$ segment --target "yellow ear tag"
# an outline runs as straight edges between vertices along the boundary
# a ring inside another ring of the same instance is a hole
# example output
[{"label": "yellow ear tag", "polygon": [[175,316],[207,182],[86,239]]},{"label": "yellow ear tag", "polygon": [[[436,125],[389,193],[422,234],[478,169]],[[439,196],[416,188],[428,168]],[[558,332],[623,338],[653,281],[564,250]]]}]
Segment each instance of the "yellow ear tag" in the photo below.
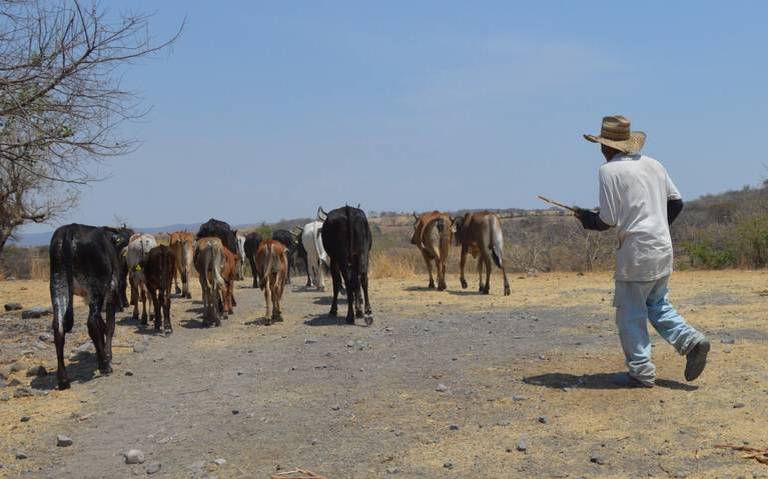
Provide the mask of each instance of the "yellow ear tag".
[{"label": "yellow ear tag", "polygon": [[141,265],[137,264],[134,269],[135,269],[136,272],[141,272],[142,268],[141,269]]}]

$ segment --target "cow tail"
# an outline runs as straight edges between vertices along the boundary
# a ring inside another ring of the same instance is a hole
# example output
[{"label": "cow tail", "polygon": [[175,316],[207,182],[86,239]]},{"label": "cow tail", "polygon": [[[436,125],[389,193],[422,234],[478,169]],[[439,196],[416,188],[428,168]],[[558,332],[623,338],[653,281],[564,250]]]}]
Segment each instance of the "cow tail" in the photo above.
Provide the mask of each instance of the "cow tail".
[{"label": "cow tail", "polygon": [[262,279],[262,289],[266,288],[264,287],[270,288],[273,286],[272,281],[272,274],[274,255],[274,243],[268,243],[267,248],[267,260],[264,269],[264,276]]},{"label": "cow tail", "polygon": [[[225,288],[226,284],[221,274],[221,268],[223,265],[225,260],[225,256],[223,250],[214,249],[215,255],[216,256],[213,260],[213,272],[215,284],[218,288]],[[215,260],[218,259],[218,261]]]},{"label": "cow tail", "polygon": [[348,270],[349,284],[347,284],[347,295],[349,301],[353,301],[353,298],[358,294],[359,284],[359,277],[354,273],[355,271],[354,259],[355,255],[354,250],[354,234],[349,205],[345,205],[345,211],[347,224],[348,242],[348,255],[347,259],[348,263]]},{"label": "cow tail", "polygon": [[[71,248],[65,248],[62,243],[69,238],[64,238],[53,244],[50,249],[51,279],[50,286],[55,328],[60,335],[71,331],[73,324],[73,320],[67,321],[72,316],[66,313],[72,308],[70,302],[72,283],[72,276],[70,271],[63,267],[64,264],[72,265]],[[55,260],[54,256],[59,256]]]},{"label": "cow tail", "polygon": [[502,268],[503,248],[503,234],[500,223],[497,219],[494,218],[492,232],[491,230],[492,235],[490,247],[493,260],[497,267]]}]

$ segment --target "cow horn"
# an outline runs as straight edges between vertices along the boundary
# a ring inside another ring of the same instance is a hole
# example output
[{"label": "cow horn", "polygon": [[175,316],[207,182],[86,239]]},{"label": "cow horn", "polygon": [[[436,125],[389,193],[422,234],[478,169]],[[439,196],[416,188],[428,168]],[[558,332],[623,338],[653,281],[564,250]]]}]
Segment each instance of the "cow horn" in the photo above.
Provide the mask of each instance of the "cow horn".
[{"label": "cow horn", "polygon": [[419,217],[415,211],[412,213],[414,218],[417,220],[419,219]]},{"label": "cow horn", "polygon": [[317,218],[323,221],[327,218],[327,213],[323,210],[322,206],[319,206],[317,212]]}]

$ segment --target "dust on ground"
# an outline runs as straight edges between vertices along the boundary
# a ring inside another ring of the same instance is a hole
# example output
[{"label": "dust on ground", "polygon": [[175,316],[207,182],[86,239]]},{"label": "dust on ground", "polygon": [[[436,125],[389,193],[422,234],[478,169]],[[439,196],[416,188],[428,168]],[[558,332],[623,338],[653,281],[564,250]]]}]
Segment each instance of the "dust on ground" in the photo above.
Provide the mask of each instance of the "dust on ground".
[{"label": "dust on ground", "polygon": [[[54,376],[27,378],[27,368],[39,365],[55,370],[54,346],[37,338],[50,328],[51,317],[23,321],[17,312],[0,318],[0,371],[21,385],[0,388],[0,476],[86,478],[143,476],[150,461],[162,464],[155,477],[266,477],[279,470],[304,467],[333,478],[601,477],[768,477],[768,467],[713,446],[723,442],[768,447],[764,413],[768,396],[768,328],[765,323],[767,274],[762,271],[675,272],[670,295],[677,308],[713,341],[710,364],[700,380],[687,384],[682,377],[684,361],[654,333],[658,386],[650,390],[621,387],[623,361],[613,321],[612,284],[609,274],[542,274],[535,277],[510,275],[513,296],[504,297],[498,272],[492,276],[490,297],[458,288],[457,276],[448,277],[448,292],[427,291],[423,276],[372,281],[371,298],[376,321],[370,326],[340,326],[328,316],[329,294],[294,286],[284,298],[285,322],[263,326],[263,293],[239,282],[236,295],[239,305],[221,328],[200,329],[200,301],[173,299],[174,335],[163,338],[133,322],[128,311],[118,314],[114,374],[101,378],[92,353],[80,351],[67,360],[73,380],[71,391],[55,391]],[[0,281],[0,304],[16,300],[27,306],[48,305],[46,282]],[[67,336],[67,358],[87,339],[83,305],[78,303],[74,334]],[[120,454],[131,447],[143,450],[148,460],[142,465],[126,466]],[[73,437],[72,447],[56,447],[57,433]],[[32,385],[32,397],[14,398],[14,390]],[[147,344],[146,352],[132,352],[135,343]],[[24,367],[10,374],[14,362]],[[29,458],[16,460],[17,451]]]}]

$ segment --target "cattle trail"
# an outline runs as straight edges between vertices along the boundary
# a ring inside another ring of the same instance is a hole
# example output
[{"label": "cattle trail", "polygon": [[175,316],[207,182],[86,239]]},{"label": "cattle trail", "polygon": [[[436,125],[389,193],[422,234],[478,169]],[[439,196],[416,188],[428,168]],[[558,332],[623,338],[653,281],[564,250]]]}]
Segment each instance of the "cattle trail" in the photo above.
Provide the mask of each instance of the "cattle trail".
[{"label": "cattle trail", "polygon": [[[754,420],[765,397],[760,387],[743,389],[744,378],[766,379],[744,368],[745,361],[764,367],[768,337],[759,335],[764,299],[748,288],[760,275],[680,273],[676,280],[681,310],[696,306],[698,317],[716,336],[722,332],[721,317],[735,310],[741,319],[738,328],[727,329],[735,344],[712,343],[715,367],[695,387],[684,383],[680,358],[660,350],[660,386],[649,391],[622,388],[613,377],[623,371],[622,359],[616,355],[610,301],[603,301],[611,287],[609,275],[542,274],[537,278],[513,279],[513,297],[461,290],[457,275],[447,275],[447,292],[427,291],[424,277],[376,280],[369,285],[378,320],[371,326],[343,326],[327,316],[330,294],[297,285],[286,289],[281,305],[285,321],[264,327],[264,295],[247,280],[235,283],[236,309],[218,328],[202,329],[201,291],[193,281],[191,299],[172,298],[173,334],[165,338],[131,318],[130,310],[118,313],[113,374],[100,378],[93,353],[69,363],[73,389],[55,392],[55,376],[25,379],[23,370],[13,376],[51,394],[0,402],[0,421],[7,446],[0,451],[0,476],[35,478],[123,478],[145,476],[150,465],[160,468],[151,477],[217,478],[270,477],[272,473],[301,467],[330,478],[521,477],[606,475],[616,477],[665,474],[658,466],[693,477],[744,475],[742,460],[708,444],[748,441],[758,446],[765,435],[760,422]],[[701,292],[727,290],[739,303],[706,302]],[[133,448],[145,454],[145,464],[126,465],[122,454]],[[82,337],[85,310],[78,301],[73,337]],[[37,355],[48,369],[55,365],[51,348]],[[56,447],[58,434],[73,439],[70,447]],[[47,317],[27,334],[35,336],[51,322]],[[28,459],[14,459],[15,451],[24,451]],[[527,444],[524,453],[515,448],[521,439]],[[690,452],[698,450],[699,460],[690,461]],[[603,463],[590,462],[596,453]]]}]

